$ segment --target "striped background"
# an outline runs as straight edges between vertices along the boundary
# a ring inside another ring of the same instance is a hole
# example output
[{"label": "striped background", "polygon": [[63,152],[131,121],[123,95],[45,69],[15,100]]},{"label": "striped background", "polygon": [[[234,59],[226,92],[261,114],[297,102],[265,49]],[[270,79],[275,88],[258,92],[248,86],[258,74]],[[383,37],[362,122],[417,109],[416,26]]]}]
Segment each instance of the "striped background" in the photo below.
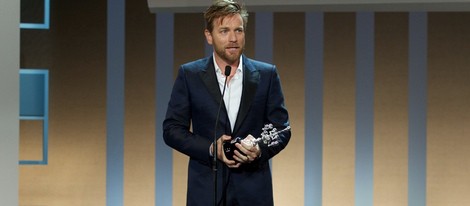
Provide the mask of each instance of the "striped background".
[{"label": "striped background", "polygon": [[[276,205],[348,206],[399,205],[421,206],[469,205],[470,199],[466,193],[470,190],[469,162],[470,84],[469,60],[470,46],[470,13],[408,12],[337,12],[287,13],[251,12],[247,32],[246,55],[278,65],[293,129],[293,136],[289,146],[272,161]],[[204,24],[201,13],[166,13],[150,14],[144,1],[132,2],[122,0],[96,3],[90,0],[72,3],[52,2],[51,31],[22,31],[22,67],[50,68],[50,127],[49,164],[45,166],[20,166],[20,205],[163,205],[185,205],[187,158],[163,144],[161,127],[176,69],[182,63],[202,57],[210,51],[204,41],[202,29]]]}]

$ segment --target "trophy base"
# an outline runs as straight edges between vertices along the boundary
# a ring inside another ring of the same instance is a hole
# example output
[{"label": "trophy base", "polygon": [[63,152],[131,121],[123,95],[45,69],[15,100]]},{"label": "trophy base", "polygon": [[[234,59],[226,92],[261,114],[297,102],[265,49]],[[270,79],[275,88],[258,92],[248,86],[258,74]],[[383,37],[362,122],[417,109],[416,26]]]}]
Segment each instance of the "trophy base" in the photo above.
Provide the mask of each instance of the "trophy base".
[{"label": "trophy base", "polygon": [[232,160],[234,160],[233,155],[234,157],[234,151],[237,150],[238,152],[243,154],[235,145],[236,143],[240,143],[241,140],[243,140],[239,137],[237,137],[233,139],[232,140],[223,142],[223,150],[225,155],[227,159]]}]

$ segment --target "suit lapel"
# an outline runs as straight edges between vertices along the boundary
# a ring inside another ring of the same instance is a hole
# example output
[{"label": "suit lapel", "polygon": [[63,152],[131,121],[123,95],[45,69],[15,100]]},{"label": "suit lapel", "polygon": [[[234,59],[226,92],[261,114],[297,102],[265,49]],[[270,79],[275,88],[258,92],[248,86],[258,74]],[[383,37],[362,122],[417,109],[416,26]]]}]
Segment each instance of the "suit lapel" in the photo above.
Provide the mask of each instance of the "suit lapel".
[{"label": "suit lapel", "polygon": [[204,67],[203,71],[199,73],[200,78],[201,78],[209,92],[216,102],[218,104],[220,104],[221,95],[216,76],[215,72],[215,68],[213,64],[213,57],[209,57],[211,58],[207,58],[206,66]]},{"label": "suit lapel", "polygon": [[[254,66],[250,60],[243,55],[243,60],[244,64],[243,67],[244,71],[243,78],[243,85],[242,98],[233,133],[234,135],[239,130],[242,123],[246,117],[249,111],[251,104],[256,92],[260,78],[259,72]],[[215,68],[213,64],[213,57],[208,58],[205,66],[203,70],[198,74],[204,83],[209,92],[216,102],[218,104],[220,104],[221,98],[221,93],[218,84],[215,72]],[[222,113],[226,111],[225,105],[223,104],[223,109]]]},{"label": "suit lapel", "polygon": [[245,118],[247,115],[251,105],[253,99],[256,93],[257,88],[260,78],[259,72],[253,65],[250,60],[246,58],[243,55],[244,68],[243,66],[244,71],[243,78],[243,85],[242,98],[239,111],[237,117],[236,123],[234,129],[233,134],[236,134]]}]

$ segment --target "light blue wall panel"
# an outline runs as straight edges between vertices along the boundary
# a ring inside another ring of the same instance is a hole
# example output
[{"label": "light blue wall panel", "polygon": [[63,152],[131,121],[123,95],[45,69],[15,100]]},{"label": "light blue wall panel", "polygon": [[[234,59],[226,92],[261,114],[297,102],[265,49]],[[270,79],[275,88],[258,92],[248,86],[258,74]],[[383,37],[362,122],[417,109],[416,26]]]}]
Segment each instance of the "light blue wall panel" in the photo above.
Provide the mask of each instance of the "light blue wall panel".
[{"label": "light blue wall panel", "polygon": [[172,206],[173,170],[173,162],[172,149],[166,145],[163,139],[163,130],[162,125],[164,120],[168,102],[171,95],[171,91],[174,79],[173,75],[174,59],[174,13],[158,13],[156,16],[156,128],[155,179],[155,206]]},{"label": "light blue wall panel", "polygon": [[47,165],[48,161],[48,153],[49,119],[48,111],[49,109],[49,71],[44,69],[20,69],[20,120],[37,121],[43,121],[42,132],[39,136],[42,136],[42,160],[19,160],[20,165]]},{"label": "light blue wall panel", "polygon": [[255,59],[269,63],[273,63],[273,12],[257,12],[255,15],[256,20],[255,21]]},{"label": "light blue wall panel", "polygon": [[409,130],[409,141],[408,177],[408,204],[411,206],[426,206],[426,188],[427,134],[427,12],[411,12],[409,15],[409,94],[408,99],[409,103],[409,120],[408,124]]},{"label": "light blue wall panel", "polygon": [[44,7],[43,22],[41,23],[31,23],[23,22],[25,23],[20,23],[20,28],[23,29],[49,29],[50,27],[50,0],[44,0]]},{"label": "light blue wall panel", "polygon": [[125,80],[125,0],[107,0],[107,76],[106,119],[107,143],[106,145],[107,149],[106,153],[107,157],[106,178],[106,206],[123,206],[124,183],[124,136],[125,100],[124,98],[125,92],[124,88]]},{"label": "light blue wall panel", "polygon": [[323,175],[323,113],[324,67],[324,12],[317,12],[313,13],[306,13],[305,28],[305,78],[311,81],[305,81],[305,162],[304,205],[309,206],[321,206],[323,201],[322,194],[323,183],[322,179]]},{"label": "light blue wall panel", "polygon": [[355,206],[373,206],[373,186],[374,170],[373,166],[374,128],[374,43],[374,12],[358,12],[356,15],[356,104],[356,143],[355,148],[356,152],[355,167]]}]

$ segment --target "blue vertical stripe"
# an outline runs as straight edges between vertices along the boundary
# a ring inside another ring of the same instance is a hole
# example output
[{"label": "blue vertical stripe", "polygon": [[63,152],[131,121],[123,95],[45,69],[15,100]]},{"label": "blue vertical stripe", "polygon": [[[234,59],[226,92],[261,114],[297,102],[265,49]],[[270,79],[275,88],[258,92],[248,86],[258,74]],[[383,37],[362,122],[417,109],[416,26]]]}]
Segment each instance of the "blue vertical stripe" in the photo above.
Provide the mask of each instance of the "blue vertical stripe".
[{"label": "blue vertical stripe", "polygon": [[168,101],[169,101],[171,94],[171,85],[173,85],[174,49],[174,13],[157,13],[156,18],[156,127],[155,176],[155,205],[160,206],[172,206],[172,179],[173,166],[172,149],[165,144],[163,138],[163,131],[162,124],[164,120]]},{"label": "blue vertical stripe", "polygon": [[[273,12],[257,12],[255,16],[256,20],[255,31],[255,59],[269,63],[273,63]],[[269,160],[271,166],[272,164],[272,160]]]},{"label": "blue vertical stripe", "polygon": [[373,134],[374,108],[374,12],[358,12],[356,15],[356,145],[355,174],[355,206],[373,206],[373,148],[374,138]]},{"label": "blue vertical stripe", "polygon": [[50,0],[44,0],[44,6],[43,19],[43,23],[20,23],[20,28],[23,29],[43,29],[48,30],[50,27]]},{"label": "blue vertical stripe", "polygon": [[20,69],[20,116],[19,120],[25,120],[42,121],[42,160],[20,160],[19,165],[48,165],[48,155],[49,113],[49,71],[46,69]]},{"label": "blue vertical stripe", "polygon": [[427,104],[427,30],[427,12],[411,12],[409,15],[409,98],[409,112],[409,144],[408,175],[408,205],[413,206],[426,206],[426,152],[426,132],[427,128],[426,124]]},{"label": "blue vertical stripe", "polygon": [[273,61],[273,12],[257,12],[255,16],[256,20],[255,31],[255,58],[258,60],[270,63],[274,62]]},{"label": "blue vertical stripe", "polygon": [[212,45],[209,45],[206,40],[204,40],[205,42],[205,48],[204,53],[205,51],[205,56],[209,56],[212,55],[213,51],[213,49]]},{"label": "blue vertical stripe", "polygon": [[106,124],[107,132],[107,146],[106,195],[106,206],[123,206],[123,171],[124,135],[124,84],[125,62],[125,0],[108,0],[107,5],[107,68],[107,112],[106,116],[107,120]]},{"label": "blue vertical stripe", "polygon": [[313,206],[322,206],[322,189],[323,183],[322,179],[323,151],[323,116],[324,62],[324,14],[321,12],[306,13],[305,20],[305,108],[305,162],[304,205]]},{"label": "blue vertical stripe", "polygon": [[44,109],[43,130],[43,135],[42,133],[43,139],[42,147],[43,149],[42,153],[43,157],[43,164],[48,164],[48,158],[49,132],[49,72],[48,70],[44,70],[44,81]]}]

